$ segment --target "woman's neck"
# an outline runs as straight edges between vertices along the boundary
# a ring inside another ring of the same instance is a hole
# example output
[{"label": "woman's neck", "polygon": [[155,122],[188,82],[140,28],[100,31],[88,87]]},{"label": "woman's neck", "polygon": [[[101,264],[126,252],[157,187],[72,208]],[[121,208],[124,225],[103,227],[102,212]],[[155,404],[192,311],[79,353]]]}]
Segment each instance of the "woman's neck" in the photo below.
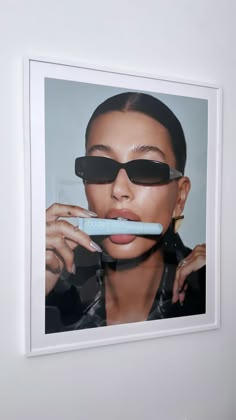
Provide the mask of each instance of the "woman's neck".
[{"label": "woman's neck", "polygon": [[147,258],[135,265],[129,264],[131,265],[124,266],[124,262],[117,262],[115,269],[108,266],[106,267],[105,284],[106,319],[108,325],[123,323],[142,321],[146,320],[151,308],[161,281],[164,265],[162,253],[158,250]]}]

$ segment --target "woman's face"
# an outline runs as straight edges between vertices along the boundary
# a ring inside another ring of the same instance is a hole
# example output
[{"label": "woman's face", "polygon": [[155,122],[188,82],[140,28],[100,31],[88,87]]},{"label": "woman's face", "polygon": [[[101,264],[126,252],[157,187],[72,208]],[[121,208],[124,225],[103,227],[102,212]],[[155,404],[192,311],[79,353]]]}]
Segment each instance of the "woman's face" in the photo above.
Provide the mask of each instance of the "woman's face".
[{"label": "woman's face", "polygon": [[[104,184],[85,184],[86,194],[90,210],[95,211],[100,218],[115,218],[120,217],[145,222],[157,222],[163,224],[163,233],[167,230],[173,216],[178,216],[182,212],[189,188],[188,178],[184,177],[164,185],[157,185],[147,186],[134,184],[129,179],[126,172],[122,167],[113,183]],[[176,164],[175,159],[171,146],[169,134],[165,127],[150,117],[136,111],[112,111],[97,118],[92,124],[87,142],[86,153],[90,156],[101,156],[114,159],[122,163],[137,159],[147,159],[161,161],[174,168]],[[104,239],[103,244],[104,250],[114,258],[133,258],[141,255],[152,247],[156,242],[156,238],[144,237],[129,235],[114,235]]]}]

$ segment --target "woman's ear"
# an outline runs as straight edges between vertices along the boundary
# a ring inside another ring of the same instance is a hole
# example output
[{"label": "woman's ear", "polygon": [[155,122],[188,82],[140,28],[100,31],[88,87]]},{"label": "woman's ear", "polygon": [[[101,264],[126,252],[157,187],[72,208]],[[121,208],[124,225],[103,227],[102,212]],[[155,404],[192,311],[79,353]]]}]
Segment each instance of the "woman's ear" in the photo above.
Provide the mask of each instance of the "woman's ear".
[{"label": "woman's ear", "polygon": [[173,217],[177,217],[181,215],[184,209],[185,204],[191,187],[191,183],[189,178],[184,176],[185,177],[181,177],[177,182],[178,182],[178,194],[175,209],[174,207]]}]

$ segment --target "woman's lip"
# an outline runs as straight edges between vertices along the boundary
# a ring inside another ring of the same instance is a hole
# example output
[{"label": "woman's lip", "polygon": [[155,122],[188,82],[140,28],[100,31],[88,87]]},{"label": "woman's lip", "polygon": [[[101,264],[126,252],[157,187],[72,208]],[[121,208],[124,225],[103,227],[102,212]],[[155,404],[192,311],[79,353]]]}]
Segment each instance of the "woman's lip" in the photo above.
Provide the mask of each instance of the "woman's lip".
[{"label": "woman's lip", "polygon": [[109,210],[106,216],[106,218],[114,219],[120,217],[124,217],[122,218],[128,219],[132,221],[141,221],[140,217],[135,213],[128,209],[113,209]]},{"label": "woman's lip", "polygon": [[117,235],[113,235],[109,236],[110,241],[115,244],[120,245],[126,245],[132,242],[133,242],[136,237],[135,235],[121,234]]}]

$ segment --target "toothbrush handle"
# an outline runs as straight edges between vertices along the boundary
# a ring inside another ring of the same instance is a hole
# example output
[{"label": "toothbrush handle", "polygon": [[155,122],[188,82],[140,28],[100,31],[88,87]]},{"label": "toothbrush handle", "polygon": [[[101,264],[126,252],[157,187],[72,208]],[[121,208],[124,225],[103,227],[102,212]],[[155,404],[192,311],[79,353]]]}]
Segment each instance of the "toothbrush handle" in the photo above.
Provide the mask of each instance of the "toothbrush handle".
[{"label": "toothbrush handle", "polygon": [[161,235],[163,228],[160,223],[149,223],[130,221],[116,220],[110,219],[88,218],[78,218],[78,222],[79,228],[85,232],[89,235],[106,235],[123,234],[146,235]]}]

